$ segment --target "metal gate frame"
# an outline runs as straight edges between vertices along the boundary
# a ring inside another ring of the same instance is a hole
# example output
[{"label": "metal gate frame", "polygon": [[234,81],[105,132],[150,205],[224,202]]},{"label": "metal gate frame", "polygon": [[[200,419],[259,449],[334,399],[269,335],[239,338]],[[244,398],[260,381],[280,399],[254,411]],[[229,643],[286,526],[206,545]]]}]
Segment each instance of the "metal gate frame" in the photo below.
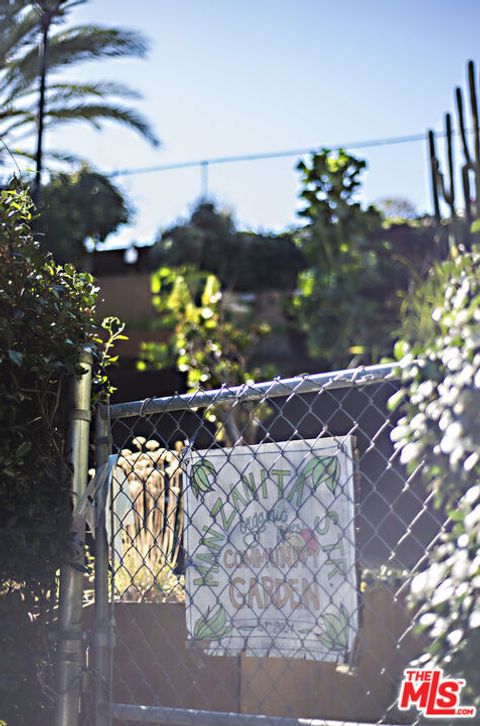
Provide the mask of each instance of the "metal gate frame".
[{"label": "metal gate frame", "polygon": [[[290,718],[236,713],[226,713],[179,708],[112,703],[113,650],[114,646],[113,594],[109,591],[109,551],[105,522],[105,493],[96,494],[96,506],[95,603],[94,662],[95,677],[94,708],[94,726],[110,726],[115,718],[147,723],[166,724],[172,726],[266,726],[369,726],[359,722],[336,721],[329,719]],[[97,470],[106,463],[111,449],[111,422],[116,419],[197,408],[204,408],[213,404],[256,401],[342,388],[354,388],[398,379],[399,364],[388,364],[371,366],[319,374],[280,379],[262,383],[254,383],[230,388],[225,386],[219,389],[118,404],[99,406],[96,419],[95,452]]]}]

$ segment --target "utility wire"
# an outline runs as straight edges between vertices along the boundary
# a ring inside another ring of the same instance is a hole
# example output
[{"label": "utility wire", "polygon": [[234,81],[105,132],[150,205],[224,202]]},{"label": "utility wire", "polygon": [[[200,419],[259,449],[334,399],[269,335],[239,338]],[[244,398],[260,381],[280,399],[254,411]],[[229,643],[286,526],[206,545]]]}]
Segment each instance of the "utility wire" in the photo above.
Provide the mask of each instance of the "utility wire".
[{"label": "utility wire", "polygon": [[[143,167],[122,169],[109,172],[110,177],[123,176],[158,172],[179,169],[202,167],[204,175],[209,165],[214,165],[249,161],[295,157],[317,152],[322,148],[337,151],[341,149],[354,150],[418,142],[427,140],[427,133],[416,134],[353,142],[325,147],[314,147],[239,155],[216,157],[206,159],[194,160]],[[434,134],[436,138],[446,137],[446,132],[442,131]],[[460,132],[456,130],[452,133],[457,136]]]}]

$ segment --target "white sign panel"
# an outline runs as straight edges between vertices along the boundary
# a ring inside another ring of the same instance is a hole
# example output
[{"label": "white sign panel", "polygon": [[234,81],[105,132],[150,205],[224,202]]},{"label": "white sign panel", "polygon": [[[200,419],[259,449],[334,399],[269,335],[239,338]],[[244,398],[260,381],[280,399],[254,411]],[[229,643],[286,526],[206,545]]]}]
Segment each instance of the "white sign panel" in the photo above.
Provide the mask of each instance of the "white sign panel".
[{"label": "white sign panel", "polygon": [[354,473],[352,441],[350,437],[293,441],[190,452],[186,464],[186,574],[188,639],[199,643],[209,655],[245,653],[254,656],[292,657],[334,662],[348,660],[358,627],[357,586],[354,535]]}]

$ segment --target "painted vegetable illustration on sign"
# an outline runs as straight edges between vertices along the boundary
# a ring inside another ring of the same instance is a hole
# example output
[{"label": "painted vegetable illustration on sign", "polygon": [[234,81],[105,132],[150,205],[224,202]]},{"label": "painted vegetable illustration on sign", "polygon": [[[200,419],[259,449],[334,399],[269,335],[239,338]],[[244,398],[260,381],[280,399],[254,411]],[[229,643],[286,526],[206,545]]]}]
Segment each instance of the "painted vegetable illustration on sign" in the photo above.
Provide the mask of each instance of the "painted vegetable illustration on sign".
[{"label": "painted vegetable illustration on sign", "polygon": [[322,617],[323,630],[318,636],[321,643],[329,650],[340,652],[346,651],[348,647],[348,615],[343,605],[341,605],[337,614],[333,613],[327,613]]},{"label": "painted vegetable illustration on sign", "polygon": [[196,621],[194,629],[194,637],[199,640],[219,640],[229,633],[231,629],[227,624],[227,611],[220,605],[216,613],[210,613],[210,608],[208,608],[205,616],[201,617]]},{"label": "painted vegetable illustration on sign", "polygon": [[320,484],[325,483],[329,490],[334,494],[339,480],[340,470],[338,458],[335,456],[315,456],[305,466],[302,473],[306,480],[311,475],[314,492]]},{"label": "painted vegetable illustration on sign", "polygon": [[216,471],[213,465],[210,461],[204,459],[192,466],[191,483],[192,489],[196,497],[198,498],[200,494],[204,494],[213,488]]}]

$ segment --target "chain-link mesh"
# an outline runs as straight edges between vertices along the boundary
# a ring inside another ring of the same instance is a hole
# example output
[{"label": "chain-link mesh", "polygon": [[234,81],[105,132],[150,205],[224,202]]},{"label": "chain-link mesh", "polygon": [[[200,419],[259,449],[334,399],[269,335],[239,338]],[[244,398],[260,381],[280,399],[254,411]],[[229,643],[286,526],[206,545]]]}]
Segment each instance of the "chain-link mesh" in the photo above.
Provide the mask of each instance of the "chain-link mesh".
[{"label": "chain-link mesh", "polygon": [[390,434],[396,422],[386,403],[399,387],[388,365],[345,372],[312,376],[112,406],[109,411],[113,449],[119,456],[113,477],[107,528],[110,536],[111,602],[115,626],[115,643],[112,653],[111,719],[116,723],[243,723],[248,713],[265,716],[261,723],[301,723],[296,719],[314,719],[318,722],[413,723],[414,717],[397,710],[397,698],[404,667],[426,649],[405,603],[410,579],[425,564],[429,549],[444,526],[442,513],[436,510],[417,473],[408,478],[391,443]]}]

